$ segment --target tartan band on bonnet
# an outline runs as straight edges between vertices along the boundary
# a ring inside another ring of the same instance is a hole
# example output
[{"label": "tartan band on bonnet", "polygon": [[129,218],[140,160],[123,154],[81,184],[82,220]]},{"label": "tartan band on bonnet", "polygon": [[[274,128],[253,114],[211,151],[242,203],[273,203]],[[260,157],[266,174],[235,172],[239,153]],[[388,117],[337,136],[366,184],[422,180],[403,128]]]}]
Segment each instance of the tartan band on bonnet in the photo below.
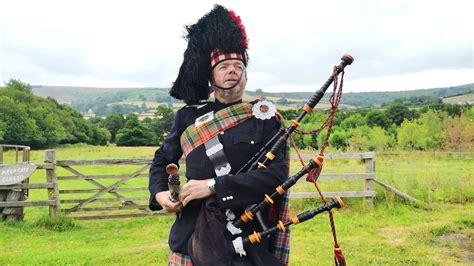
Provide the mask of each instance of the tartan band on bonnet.
[{"label": "tartan band on bonnet", "polygon": [[243,61],[243,57],[242,54],[238,53],[225,53],[219,50],[220,49],[215,49],[211,54],[211,69],[219,63],[226,60],[235,59]]}]

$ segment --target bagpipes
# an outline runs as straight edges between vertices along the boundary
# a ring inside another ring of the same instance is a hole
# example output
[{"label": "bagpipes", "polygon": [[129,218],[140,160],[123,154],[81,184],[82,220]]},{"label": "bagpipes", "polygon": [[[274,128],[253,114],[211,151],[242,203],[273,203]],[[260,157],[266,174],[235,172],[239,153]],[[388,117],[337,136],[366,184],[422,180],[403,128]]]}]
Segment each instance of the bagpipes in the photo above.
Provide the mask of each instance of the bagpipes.
[{"label": "bagpipes", "polygon": [[[340,101],[344,71],[345,67],[353,62],[352,56],[346,54],[341,59],[341,63],[334,67],[332,74],[319,90],[314,94],[304,106],[302,111],[295,120],[293,120],[290,127],[281,129],[265,143],[259,151],[238,170],[236,174],[258,168],[267,168],[276,157],[277,152],[285,146],[288,139],[292,142],[291,133],[305,133],[297,129],[305,115],[310,112],[322,98],[330,85],[334,82],[334,88],[333,93],[329,100],[332,106],[330,114],[318,130],[328,127],[328,131],[324,142],[317,156],[312,159],[299,171],[277,187],[272,195],[265,195],[263,201],[247,209],[237,220],[228,222],[226,215],[221,211],[214,197],[203,200],[202,208],[196,222],[196,228],[200,229],[194,231],[188,242],[188,251],[194,265],[230,265],[234,254],[245,255],[245,247],[258,243],[264,238],[277,231],[285,231],[288,226],[297,224],[308,220],[323,212],[328,211],[334,241],[335,265],[345,265],[344,257],[337,241],[332,209],[344,207],[341,199],[337,197],[331,201],[327,202],[316,183],[319,174],[323,165],[324,151],[331,133],[334,115]],[[308,173],[307,179],[313,182],[324,204],[321,207],[298,214],[288,221],[279,221],[275,226],[268,228],[259,218],[260,211],[265,207],[274,204],[275,200],[283,195],[302,177]],[[263,232],[256,232],[246,237],[239,236],[242,226],[249,221],[254,219],[256,216],[263,228]],[[340,86],[337,92],[338,75],[342,73]],[[208,229],[214,232],[226,232],[225,234],[219,233],[209,233]],[[229,238],[230,233],[235,236]],[[167,173],[172,175],[173,171]],[[272,260],[276,258],[271,256]]]},{"label": "bagpipes", "polygon": [[[294,132],[302,134],[306,133],[297,129],[305,115],[311,112],[316,105],[320,101],[331,84],[334,83],[333,93],[329,100],[332,106],[331,112],[319,129],[310,133],[318,132],[328,126],[328,130],[324,142],[320,149],[319,155],[310,160],[301,170],[289,178],[284,183],[277,187],[272,195],[265,195],[263,201],[245,210],[238,220],[233,222],[233,226],[240,229],[244,224],[258,216],[257,213],[265,207],[273,204],[277,198],[282,196],[304,175],[309,174],[307,180],[313,182],[324,204],[319,208],[301,213],[294,217],[288,221],[279,221],[277,225],[261,232],[255,232],[247,237],[243,238],[239,237],[233,241],[234,248],[237,253],[243,252],[242,249],[247,245],[260,242],[262,238],[278,230],[284,232],[289,225],[303,222],[312,218],[321,212],[328,211],[334,242],[335,265],[345,265],[345,260],[337,240],[332,208],[339,208],[343,207],[343,203],[341,199],[337,197],[328,203],[316,183],[318,177],[321,171],[323,164],[324,152],[332,130],[333,119],[341,98],[344,70],[344,68],[352,63],[354,59],[351,55],[346,54],[341,59],[341,63],[334,67],[332,74],[319,90],[318,89],[304,106],[302,112],[291,122],[291,126],[287,128],[283,128],[273,136],[261,148],[237,173],[245,171],[249,171],[256,168],[266,168],[275,158],[275,153],[286,145],[288,138],[292,142],[291,134]],[[342,72],[339,90],[337,89],[338,75]]]}]

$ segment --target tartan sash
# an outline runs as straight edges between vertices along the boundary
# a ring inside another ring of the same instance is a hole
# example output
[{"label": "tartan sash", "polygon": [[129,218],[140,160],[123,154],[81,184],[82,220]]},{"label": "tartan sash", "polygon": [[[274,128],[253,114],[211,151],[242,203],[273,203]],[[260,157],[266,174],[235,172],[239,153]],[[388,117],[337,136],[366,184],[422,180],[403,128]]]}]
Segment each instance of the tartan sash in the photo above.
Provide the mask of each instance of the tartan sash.
[{"label": "tartan sash", "polygon": [[186,156],[193,150],[206,142],[224,130],[231,128],[245,121],[253,116],[252,111],[252,104],[246,103],[240,103],[228,107],[214,113],[214,118],[211,120],[203,123],[196,126],[196,123],[189,125],[182,134],[180,138],[181,147],[185,156]]}]

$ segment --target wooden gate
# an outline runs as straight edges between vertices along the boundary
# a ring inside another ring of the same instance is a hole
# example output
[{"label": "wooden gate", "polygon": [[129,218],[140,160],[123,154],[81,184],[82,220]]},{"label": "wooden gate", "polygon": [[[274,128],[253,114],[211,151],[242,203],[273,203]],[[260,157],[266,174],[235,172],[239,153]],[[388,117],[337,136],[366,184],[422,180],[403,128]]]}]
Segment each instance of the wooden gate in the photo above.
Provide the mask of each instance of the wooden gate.
[{"label": "wooden gate", "polygon": [[151,212],[148,208],[148,172],[152,159],[104,159],[82,160],[55,160],[54,150],[51,152],[58,170],[57,180],[60,188],[59,191],[61,207],[61,211],[76,219],[96,219],[119,218],[160,215],[162,212]]}]

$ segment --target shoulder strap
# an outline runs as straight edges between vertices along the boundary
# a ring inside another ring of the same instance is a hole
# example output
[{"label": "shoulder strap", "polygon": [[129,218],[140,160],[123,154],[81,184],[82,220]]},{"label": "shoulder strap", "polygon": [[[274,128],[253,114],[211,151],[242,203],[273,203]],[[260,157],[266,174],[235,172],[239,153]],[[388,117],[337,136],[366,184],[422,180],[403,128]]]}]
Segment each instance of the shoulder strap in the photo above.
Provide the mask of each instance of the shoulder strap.
[{"label": "shoulder strap", "polygon": [[193,150],[206,142],[221,132],[237,125],[252,117],[252,105],[248,103],[239,103],[241,104],[236,104],[223,109],[215,113],[211,112],[197,118],[195,123],[187,127],[182,134],[180,138],[181,147],[185,156],[186,156]]}]

